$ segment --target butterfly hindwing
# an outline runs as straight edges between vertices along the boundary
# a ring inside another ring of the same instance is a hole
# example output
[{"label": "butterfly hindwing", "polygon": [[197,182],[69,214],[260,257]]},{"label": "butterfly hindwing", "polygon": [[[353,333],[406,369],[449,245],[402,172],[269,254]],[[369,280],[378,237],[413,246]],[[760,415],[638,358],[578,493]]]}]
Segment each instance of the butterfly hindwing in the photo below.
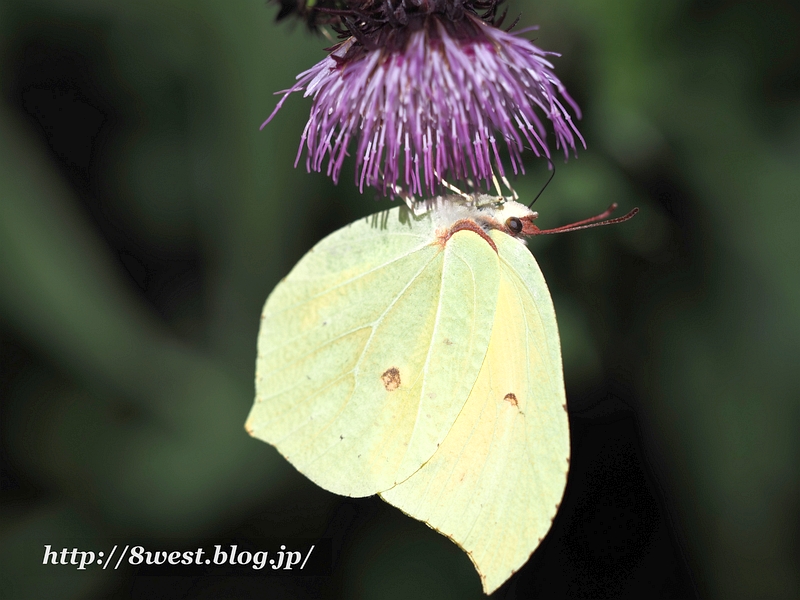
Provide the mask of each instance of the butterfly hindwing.
[{"label": "butterfly hindwing", "polygon": [[500,256],[500,280],[494,324],[485,361],[468,399],[447,437],[432,458],[407,480],[381,494],[385,500],[451,538],[468,553],[480,574],[485,593],[491,593],[526,562],[550,527],[566,483],[570,447],[559,340],[553,307],[544,279],[528,249],[502,232],[491,232]]}]

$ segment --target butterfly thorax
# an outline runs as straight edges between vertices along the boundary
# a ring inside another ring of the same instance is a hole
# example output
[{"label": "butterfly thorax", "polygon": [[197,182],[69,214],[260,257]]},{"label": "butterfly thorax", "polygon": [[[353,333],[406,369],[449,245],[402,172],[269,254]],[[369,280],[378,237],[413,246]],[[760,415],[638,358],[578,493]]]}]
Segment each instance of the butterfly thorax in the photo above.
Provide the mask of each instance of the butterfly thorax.
[{"label": "butterfly thorax", "polygon": [[474,194],[466,196],[451,195],[438,197],[424,202],[424,208],[417,214],[430,214],[436,226],[438,243],[445,244],[457,231],[468,230],[477,233],[496,251],[496,245],[488,235],[491,230],[500,231],[523,242],[526,235],[531,235],[536,229],[532,222],[539,215],[522,204],[515,201],[484,194]]}]

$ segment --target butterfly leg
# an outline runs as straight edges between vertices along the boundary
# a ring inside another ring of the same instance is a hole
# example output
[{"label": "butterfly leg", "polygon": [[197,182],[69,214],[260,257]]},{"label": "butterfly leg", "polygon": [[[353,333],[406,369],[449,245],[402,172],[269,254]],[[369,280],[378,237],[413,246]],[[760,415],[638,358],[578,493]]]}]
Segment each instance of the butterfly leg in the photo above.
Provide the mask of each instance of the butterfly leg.
[{"label": "butterfly leg", "polygon": [[452,191],[466,200],[471,202],[473,197],[464,192],[454,185],[449,183],[445,179],[441,178],[437,172],[434,172],[439,179],[442,185],[446,188]]},{"label": "butterfly leg", "polygon": [[418,215],[419,207],[417,202],[414,196],[410,194],[398,185],[392,185],[392,190],[396,195],[402,199],[409,209],[414,215]]},{"label": "butterfly leg", "polygon": [[516,200],[520,199],[518,195],[511,185],[508,179],[503,175],[501,170],[500,179],[507,189],[511,192],[511,196],[504,196],[502,192],[498,178],[493,169],[491,169],[492,176],[492,180],[496,190],[498,198],[506,201],[509,200]]}]

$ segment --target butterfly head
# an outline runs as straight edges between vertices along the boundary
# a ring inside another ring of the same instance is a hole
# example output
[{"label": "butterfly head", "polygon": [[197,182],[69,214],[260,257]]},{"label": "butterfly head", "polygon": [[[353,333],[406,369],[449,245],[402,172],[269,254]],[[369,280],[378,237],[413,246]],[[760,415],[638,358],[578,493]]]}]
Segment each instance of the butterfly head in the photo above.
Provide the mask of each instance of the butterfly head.
[{"label": "butterfly head", "polygon": [[499,230],[515,238],[523,238],[534,234],[540,230],[532,222],[538,217],[538,213],[524,205],[515,201],[508,200],[483,209],[486,228]]},{"label": "butterfly head", "polygon": [[437,215],[442,233],[439,239],[444,243],[458,230],[469,229],[479,234],[495,249],[495,245],[488,236],[488,231],[497,230],[523,242],[525,238],[536,235],[558,233],[624,222],[630,219],[639,211],[635,208],[625,215],[617,218],[608,218],[618,208],[615,202],[607,210],[595,216],[566,225],[549,229],[541,229],[534,224],[539,214],[526,206],[513,200],[481,194],[475,194],[462,197],[452,196],[436,199],[434,214]]}]

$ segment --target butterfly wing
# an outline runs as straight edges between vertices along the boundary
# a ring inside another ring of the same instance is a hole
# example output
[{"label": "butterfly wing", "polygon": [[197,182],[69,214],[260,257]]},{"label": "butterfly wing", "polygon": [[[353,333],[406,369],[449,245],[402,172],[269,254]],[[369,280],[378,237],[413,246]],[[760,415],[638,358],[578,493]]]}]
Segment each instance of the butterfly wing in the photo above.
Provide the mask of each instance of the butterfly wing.
[{"label": "butterfly wing", "polygon": [[252,435],[274,445],[302,473],[327,490],[347,496],[367,496],[386,489],[410,476],[435,452],[461,410],[478,375],[489,341],[499,280],[498,257],[487,243],[471,232],[459,232],[444,244],[438,240],[430,217],[413,218],[398,207],[354,223],[330,235],[311,250],[269,296],[263,312],[258,341],[256,399],[245,426]]},{"label": "butterfly wing", "polygon": [[494,325],[484,364],[461,414],[434,456],[413,476],[381,494],[385,500],[451,538],[467,552],[478,571],[485,593],[492,593],[526,562],[550,527],[562,497],[567,478],[570,443],[559,339],[553,306],[543,277],[528,248],[501,232],[491,232],[500,256],[500,281]]}]

